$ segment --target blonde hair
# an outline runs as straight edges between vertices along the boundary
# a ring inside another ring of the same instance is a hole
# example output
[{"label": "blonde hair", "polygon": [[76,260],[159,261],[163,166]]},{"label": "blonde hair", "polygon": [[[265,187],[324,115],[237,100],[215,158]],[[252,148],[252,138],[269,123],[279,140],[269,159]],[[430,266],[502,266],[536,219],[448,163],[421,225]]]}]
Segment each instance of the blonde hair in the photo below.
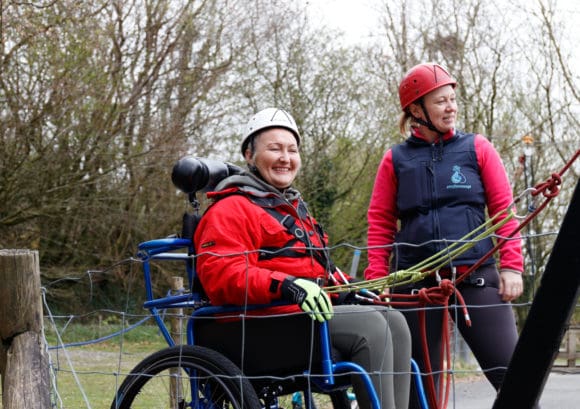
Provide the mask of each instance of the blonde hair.
[{"label": "blonde hair", "polygon": [[411,124],[413,118],[410,113],[408,109],[407,109],[400,114],[398,125],[399,123],[399,131],[402,136],[406,137],[408,134]]}]

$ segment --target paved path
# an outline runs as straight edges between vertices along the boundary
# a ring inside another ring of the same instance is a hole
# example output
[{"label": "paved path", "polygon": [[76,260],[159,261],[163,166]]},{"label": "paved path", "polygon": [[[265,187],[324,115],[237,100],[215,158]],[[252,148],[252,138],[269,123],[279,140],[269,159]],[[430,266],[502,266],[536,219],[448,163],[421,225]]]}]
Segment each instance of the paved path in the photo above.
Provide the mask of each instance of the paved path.
[{"label": "paved path", "polygon": [[[580,373],[566,373],[552,372],[547,381],[540,399],[540,405],[542,409],[580,409]],[[495,397],[495,392],[488,382],[483,378],[478,377],[474,380],[459,381],[455,383],[455,402],[451,396],[448,409],[491,409],[493,405]]]}]

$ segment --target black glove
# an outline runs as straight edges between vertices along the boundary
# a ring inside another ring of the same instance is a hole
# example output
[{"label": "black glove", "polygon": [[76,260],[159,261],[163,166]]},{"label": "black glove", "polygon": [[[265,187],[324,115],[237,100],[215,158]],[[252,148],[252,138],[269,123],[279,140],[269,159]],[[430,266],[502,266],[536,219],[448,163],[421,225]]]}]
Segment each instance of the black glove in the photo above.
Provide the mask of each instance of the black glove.
[{"label": "black glove", "polygon": [[305,279],[289,277],[282,282],[280,287],[282,298],[299,305],[302,310],[312,314],[311,317],[321,322],[331,319],[333,315],[332,305],[328,296],[316,283]]},{"label": "black glove", "polygon": [[[333,299],[333,305],[358,304],[372,304],[372,300],[378,295],[378,291],[371,291],[364,289],[351,288],[345,291],[340,292],[336,293]],[[364,280],[356,278],[351,278],[348,284],[354,284],[363,282]]]}]

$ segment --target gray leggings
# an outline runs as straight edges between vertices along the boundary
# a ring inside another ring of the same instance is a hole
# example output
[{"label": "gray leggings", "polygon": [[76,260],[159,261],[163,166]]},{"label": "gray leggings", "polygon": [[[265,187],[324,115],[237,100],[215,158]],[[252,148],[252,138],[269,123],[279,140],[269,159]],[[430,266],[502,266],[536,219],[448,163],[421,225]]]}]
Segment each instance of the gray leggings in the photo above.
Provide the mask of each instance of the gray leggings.
[{"label": "gray leggings", "polygon": [[[340,305],[334,307],[334,317],[329,321],[329,325],[332,347],[339,353],[342,358],[361,365],[370,375],[379,398],[382,409],[408,409],[410,383],[411,337],[409,329],[404,317],[399,311],[382,306],[352,305]],[[354,376],[352,382],[360,409],[371,408],[370,402],[366,390],[359,377]]]}]

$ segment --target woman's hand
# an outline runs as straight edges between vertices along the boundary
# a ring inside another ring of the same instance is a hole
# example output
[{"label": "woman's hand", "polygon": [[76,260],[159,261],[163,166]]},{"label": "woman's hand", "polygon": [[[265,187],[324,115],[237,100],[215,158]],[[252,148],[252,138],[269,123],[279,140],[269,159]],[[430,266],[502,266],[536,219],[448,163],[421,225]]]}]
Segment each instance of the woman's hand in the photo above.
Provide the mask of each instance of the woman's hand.
[{"label": "woman's hand", "polygon": [[506,302],[512,301],[520,296],[523,292],[523,284],[522,273],[514,270],[502,269],[500,271],[499,294],[502,295],[502,300]]},{"label": "woman's hand", "polygon": [[327,294],[314,282],[304,279],[292,277],[288,277],[281,283],[281,294],[283,299],[290,301],[299,305],[302,310],[310,314],[313,319],[323,322],[332,318],[333,314],[332,304]]}]

